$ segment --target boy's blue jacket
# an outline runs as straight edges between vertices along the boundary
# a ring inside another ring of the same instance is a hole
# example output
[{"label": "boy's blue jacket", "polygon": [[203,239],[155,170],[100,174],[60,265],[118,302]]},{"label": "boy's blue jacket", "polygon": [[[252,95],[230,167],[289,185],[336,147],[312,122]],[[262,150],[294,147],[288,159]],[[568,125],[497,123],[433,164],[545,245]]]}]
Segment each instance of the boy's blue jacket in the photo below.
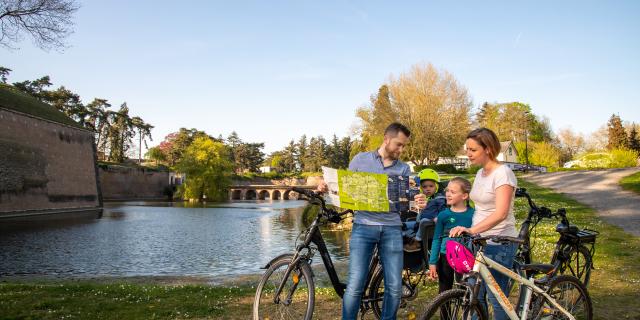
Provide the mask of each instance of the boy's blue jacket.
[{"label": "boy's blue jacket", "polygon": [[445,196],[441,193],[436,193],[438,194],[433,195],[428,202],[426,207],[422,210],[417,218],[417,221],[421,221],[423,219],[428,219],[432,220],[437,217],[438,213],[446,209],[446,200]]}]

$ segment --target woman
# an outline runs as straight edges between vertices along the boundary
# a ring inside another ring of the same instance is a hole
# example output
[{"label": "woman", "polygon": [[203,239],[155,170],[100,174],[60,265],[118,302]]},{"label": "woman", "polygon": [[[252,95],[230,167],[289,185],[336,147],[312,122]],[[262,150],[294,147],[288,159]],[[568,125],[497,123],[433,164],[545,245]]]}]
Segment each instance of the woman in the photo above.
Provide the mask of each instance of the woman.
[{"label": "woman", "polygon": [[[459,226],[451,229],[450,237],[458,236],[465,232],[471,234],[479,234],[483,236],[494,235],[517,237],[513,208],[514,198],[517,181],[515,176],[508,166],[500,164],[496,158],[500,151],[500,143],[495,133],[487,128],[481,128],[471,131],[468,135],[466,141],[466,149],[467,155],[472,164],[481,166],[474,181],[470,195],[471,200],[475,203],[475,212],[471,228]],[[508,268],[512,267],[517,247],[516,243],[498,244],[488,241],[484,254],[493,260]],[[494,319],[509,319],[495,297],[489,291],[488,296],[490,302],[493,306]],[[504,293],[509,296],[508,277],[493,271],[492,274]],[[480,297],[484,296],[485,289],[484,285],[479,295]]]}]

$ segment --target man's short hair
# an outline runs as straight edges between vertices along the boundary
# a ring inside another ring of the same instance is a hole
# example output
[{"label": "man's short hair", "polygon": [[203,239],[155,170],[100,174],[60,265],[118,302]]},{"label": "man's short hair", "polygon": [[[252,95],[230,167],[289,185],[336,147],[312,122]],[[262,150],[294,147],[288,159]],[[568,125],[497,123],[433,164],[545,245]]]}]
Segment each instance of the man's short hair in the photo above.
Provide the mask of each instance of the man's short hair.
[{"label": "man's short hair", "polygon": [[384,136],[388,136],[393,137],[397,136],[398,133],[401,132],[407,137],[410,137],[411,133],[411,131],[404,125],[398,122],[393,122],[395,123],[392,123],[386,128],[384,132]]}]

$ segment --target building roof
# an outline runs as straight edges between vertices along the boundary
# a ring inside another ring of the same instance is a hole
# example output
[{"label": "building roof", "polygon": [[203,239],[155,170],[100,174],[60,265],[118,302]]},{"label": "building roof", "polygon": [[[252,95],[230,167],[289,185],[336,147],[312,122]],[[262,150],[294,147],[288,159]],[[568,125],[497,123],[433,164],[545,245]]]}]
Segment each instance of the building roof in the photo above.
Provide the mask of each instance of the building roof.
[{"label": "building roof", "polygon": [[4,84],[0,84],[0,107],[10,110],[15,111],[58,123],[78,128],[85,129],[78,123],[54,107],[35,98],[25,93],[10,85]]}]

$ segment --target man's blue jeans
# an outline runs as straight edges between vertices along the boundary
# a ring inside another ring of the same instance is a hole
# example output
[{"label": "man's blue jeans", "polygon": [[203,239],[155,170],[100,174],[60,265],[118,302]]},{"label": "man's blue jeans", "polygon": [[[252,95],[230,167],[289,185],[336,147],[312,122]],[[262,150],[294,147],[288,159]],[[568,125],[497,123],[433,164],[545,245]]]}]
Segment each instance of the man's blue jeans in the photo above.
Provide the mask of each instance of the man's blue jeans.
[{"label": "man's blue jeans", "polygon": [[[512,243],[503,245],[502,244],[494,245],[486,245],[484,251],[484,255],[498,263],[510,269],[513,267],[513,263],[518,244]],[[488,310],[486,301],[482,299],[486,294],[489,301],[493,307],[493,312],[494,314],[493,319],[498,320],[509,319],[509,318],[500,305],[496,297],[491,292],[486,289],[486,283],[483,283],[483,285],[480,289],[478,296],[485,309]],[[505,296],[509,296],[509,278],[493,270],[490,270],[492,275],[505,295]]]},{"label": "man's blue jeans", "polygon": [[343,297],[343,305],[342,318],[348,320],[355,320],[358,314],[369,266],[375,246],[378,245],[381,263],[382,263],[385,288],[383,302],[382,319],[396,319],[396,314],[401,300],[402,290],[403,245],[401,226],[379,226],[358,224],[354,223],[351,234],[350,247],[349,277],[346,291]]}]

